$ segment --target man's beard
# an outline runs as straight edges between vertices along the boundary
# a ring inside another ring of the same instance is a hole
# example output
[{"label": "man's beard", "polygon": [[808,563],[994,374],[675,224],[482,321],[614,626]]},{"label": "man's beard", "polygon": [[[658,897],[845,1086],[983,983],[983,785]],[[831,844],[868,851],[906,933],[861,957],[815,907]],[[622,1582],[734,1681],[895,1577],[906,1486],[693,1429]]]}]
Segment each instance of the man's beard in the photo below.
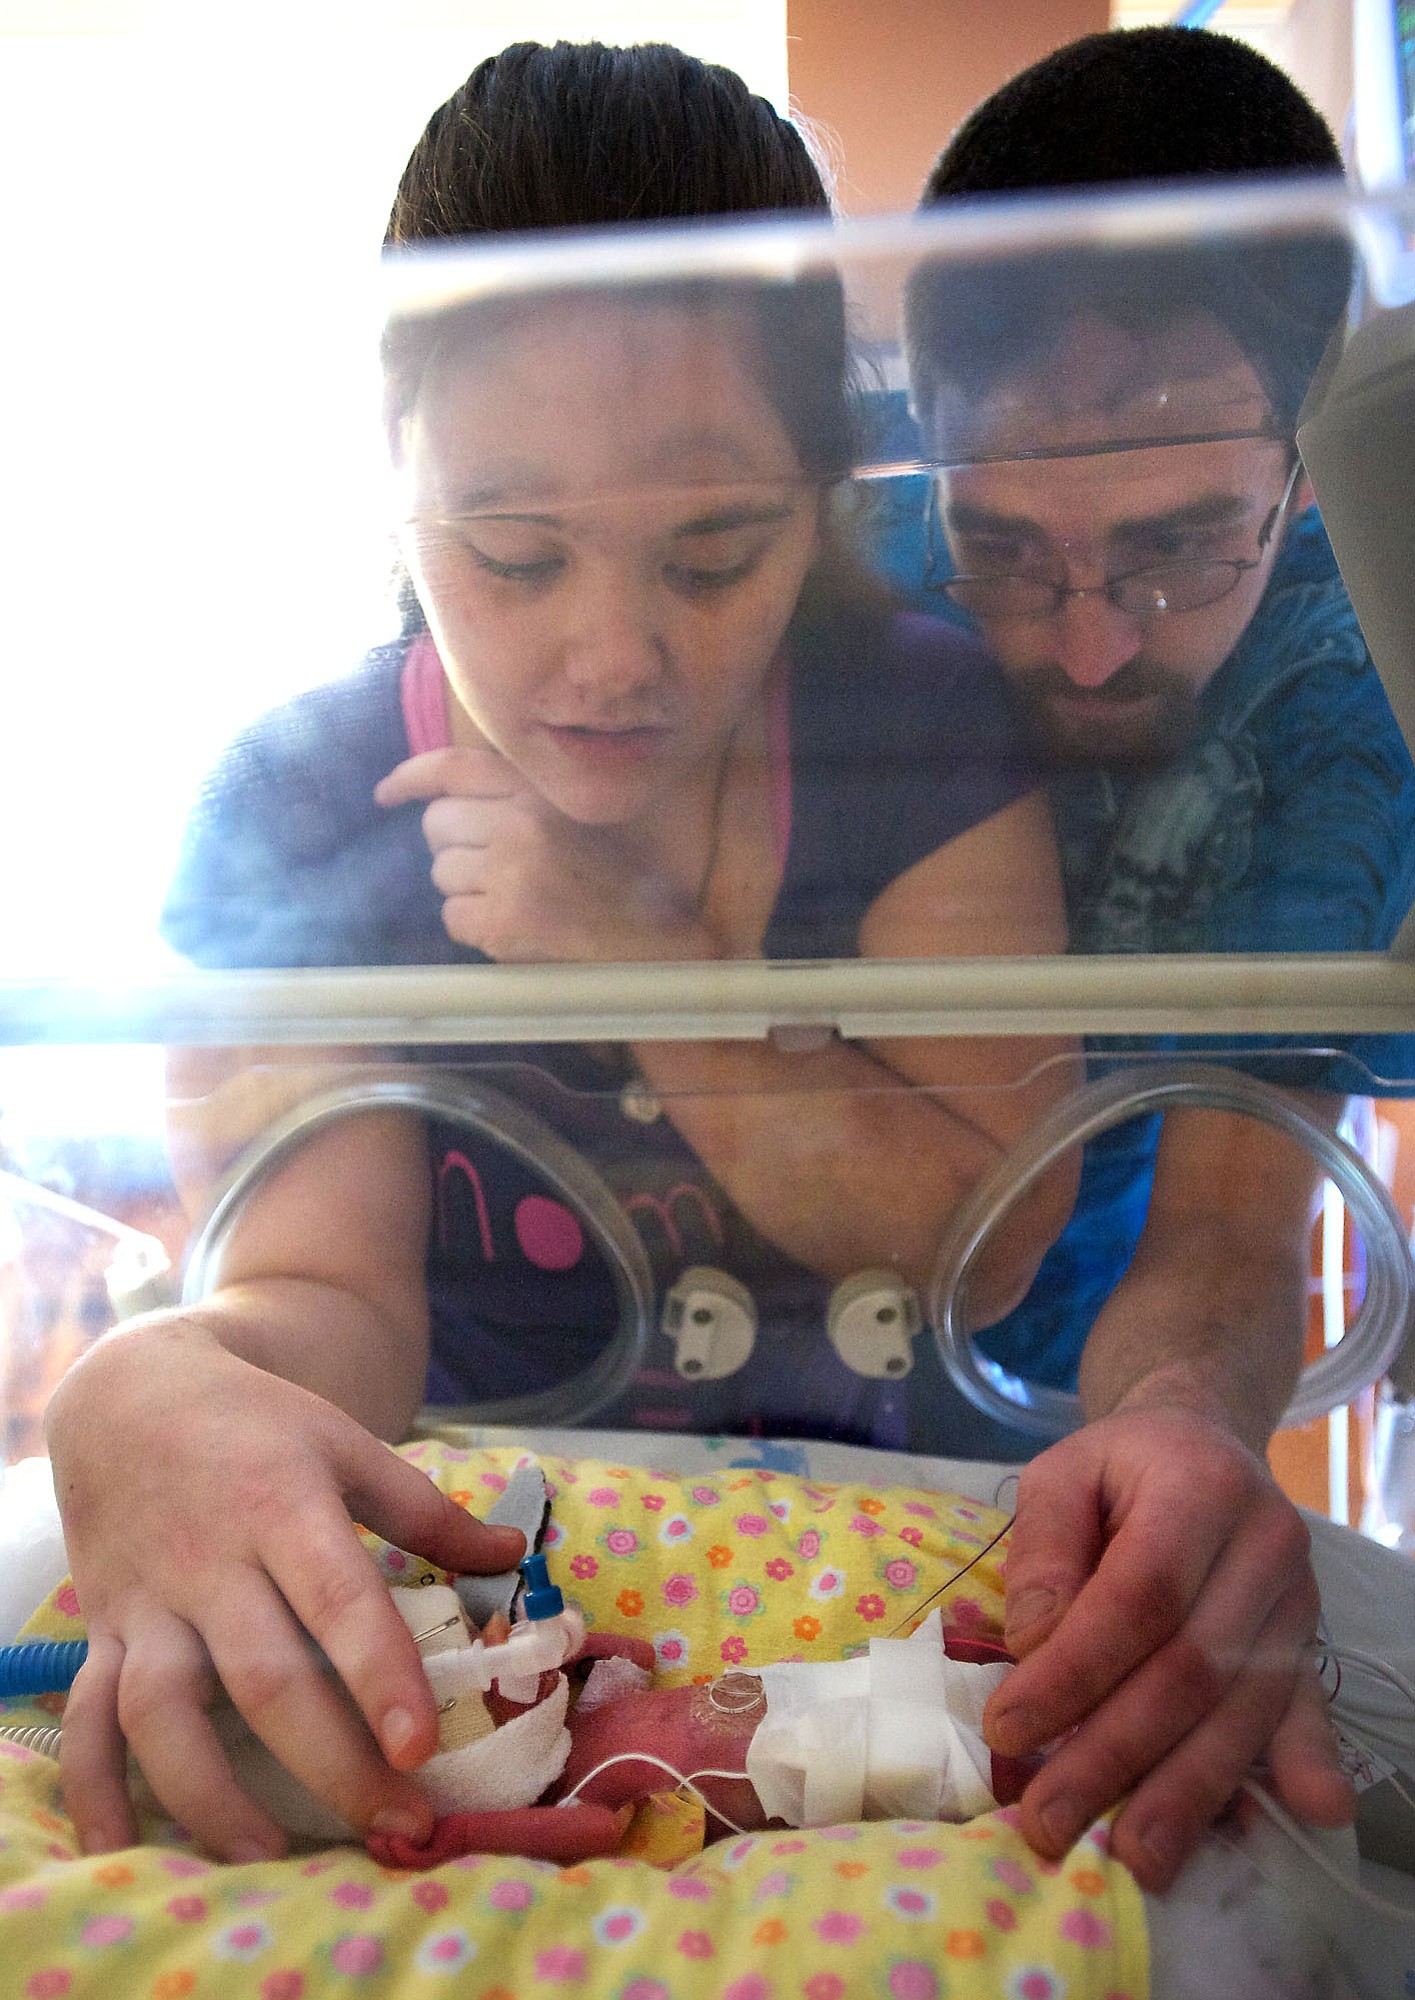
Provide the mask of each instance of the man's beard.
[{"label": "man's beard", "polygon": [[[1097,688],[1080,690],[1059,667],[1045,667],[1016,671],[1007,676],[1023,724],[1036,749],[1052,764],[1071,767],[1103,764],[1144,771],[1170,763],[1190,741],[1197,725],[1199,702],[1195,688],[1180,674],[1132,660]],[[1114,714],[1070,718],[1057,697],[1114,704]],[[1127,713],[1128,703],[1144,701],[1143,710]]]}]

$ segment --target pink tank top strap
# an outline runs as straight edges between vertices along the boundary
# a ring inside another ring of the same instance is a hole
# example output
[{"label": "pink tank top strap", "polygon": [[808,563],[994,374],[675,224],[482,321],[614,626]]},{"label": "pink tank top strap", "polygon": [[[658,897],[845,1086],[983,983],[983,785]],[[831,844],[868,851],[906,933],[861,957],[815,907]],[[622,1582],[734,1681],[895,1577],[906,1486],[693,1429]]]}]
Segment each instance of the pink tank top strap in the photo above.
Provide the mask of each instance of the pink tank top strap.
[{"label": "pink tank top strap", "polygon": [[445,675],[432,636],[424,630],[413,642],[406,655],[401,680],[401,705],[410,754],[448,747],[451,740],[447,714]]},{"label": "pink tank top strap", "polygon": [[777,863],[784,869],[790,844],[792,821],[791,727],[789,662],[780,658],[773,671],[768,693],[767,724],[772,834]]}]

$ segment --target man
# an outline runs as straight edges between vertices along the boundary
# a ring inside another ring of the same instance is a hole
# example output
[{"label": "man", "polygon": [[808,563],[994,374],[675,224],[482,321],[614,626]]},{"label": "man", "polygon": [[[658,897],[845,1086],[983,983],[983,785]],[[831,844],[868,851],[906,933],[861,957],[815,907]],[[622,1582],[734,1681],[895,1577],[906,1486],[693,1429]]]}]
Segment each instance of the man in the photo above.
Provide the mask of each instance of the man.
[{"label": "man", "polygon": [[[1111,952],[1374,949],[1389,944],[1415,890],[1415,776],[1337,576],[1295,448],[1296,413],[1346,302],[1350,261],[1335,238],[1304,234],[1261,245],[1178,246],[1123,257],[1085,248],[1022,266],[949,264],[914,274],[906,312],[911,381],[926,457],[943,467],[931,495],[935,581],[976,622],[1006,671],[1050,774],[1073,949]],[[993,1749],[1019,1755],[1080,1724],[1023,1801],[1028,1837],[1059,1854],[1091,1813],[1135,1788],[1115,1828],[1115,1849],[1148,1889],[1166,1886],[1250,1763],[1265,1756],[1278,1791],[1298,1814],[1331,1824],[1348,1812],[1308,1657],[1317,1612],[1304,1531],[1261,1460],[1298,1369],[1305,1326],[1312,1168],[1286,1140],[1248,1120],[1191,1110],[1089,1148],[1077,1212],[1021,1309],[984,1341],[1018,1372],[1078,1383],[1090,1422],[1023,1472],[1009,1577],[1008,1643],[1026,1659],[988,1725]],[[1341,158],[1323,122],[1280,72],[1241,43],[1176,28],[1086,37],[1013,80],[972,115],[937,162],[924,204],[975,194],[1208,174],[1338,172]],[[1325,1094],[1333,1117],[1357,1069],[1266,1052],[1244,1066]]]}]

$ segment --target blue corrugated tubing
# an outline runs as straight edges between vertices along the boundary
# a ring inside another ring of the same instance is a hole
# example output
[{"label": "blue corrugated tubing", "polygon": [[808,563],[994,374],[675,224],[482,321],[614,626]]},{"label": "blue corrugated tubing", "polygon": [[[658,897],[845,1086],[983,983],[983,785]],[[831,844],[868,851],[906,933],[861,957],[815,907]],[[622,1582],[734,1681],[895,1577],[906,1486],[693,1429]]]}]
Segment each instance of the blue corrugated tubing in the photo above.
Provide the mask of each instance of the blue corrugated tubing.
[{"label": "blue corrugated tubing", "polygon": [[0,1698],[67,1691],[85,1660],[88,1650],[87,1641],[77,1640],[68,1642],[28,1642],[0,1648]]},{"label": "blue corrugated tubing", "polygon": [[1188,28],[1201,29],[1207,26],[1224,4],[1224,0],[1192,0],[1191,4],[1182,7],[1174,16],[1171,25]]}]

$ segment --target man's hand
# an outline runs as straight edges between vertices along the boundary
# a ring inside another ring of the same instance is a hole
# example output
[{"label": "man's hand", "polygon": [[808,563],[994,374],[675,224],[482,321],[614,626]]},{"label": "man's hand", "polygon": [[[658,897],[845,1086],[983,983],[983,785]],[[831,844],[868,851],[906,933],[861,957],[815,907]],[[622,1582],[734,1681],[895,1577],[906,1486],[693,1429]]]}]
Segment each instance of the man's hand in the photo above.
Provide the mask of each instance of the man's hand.
[{"label": "man's hand", "polygon": [[422,829],[432,856],[432,880],[443,897],[443,921],[450,938],[502,962],[618,962],[715,956],[710,941],[681,896],[619,828],[580,825],[546,804],[494,748],[481,744],[421,752],[395,767],[376,787],[375,798],[383,808],[427,800]]},{"label": "man's hand", "polygon": [[[225,1351],[191,1315],[171,1314],[140,1323],[96,1346],[55,1391],[48,1420],[66,1541],[91,1648],[66,1706],[62,1744],[64,1794],[86,1852],[127,1846],[135,1832],[124,1772],[129,1747],[163,1806],[217,1857],[241,1861],[283,1852],[281,1830],[236,1784],[206,1712],[218,1681],[271,1753],[352,1826],[426,1838],[434,1811],[409,1774],[437,1747],[436,1707],[413,1637],[355,1532],[351,1513],[396,1543],[453,1570],[499,1572],[521,1560],[523,1535],[479,1524],[334,1405]],[[320,1654],[348,1688],[359,1714],[340,1698]]]},{"label": "man's hand", "polygon": [[984,1729],[991,1749],[1011,1757],[1033,1753],[1064,1738],[1022,1796],[1022,1831],[1040,1853],[1058,1859],[1095,1817],[1131,1793],[1114,1826],[1113,1850],[1147,1891],[1163,1892],[1256,1762],[1265,1761],[1276,1796],[1299,1818],[1323,1826],[1349,1823],[1354,1799],[1340,1768],[1313,1657],[1319,1602],[1304,1525],[1261,1461],[1217,1421],[1177,1406],[1116,1411],[1055,1445],[1023,1469],[1006,1575],[1006,1642],[1021,1663],[988,1705]]}]

